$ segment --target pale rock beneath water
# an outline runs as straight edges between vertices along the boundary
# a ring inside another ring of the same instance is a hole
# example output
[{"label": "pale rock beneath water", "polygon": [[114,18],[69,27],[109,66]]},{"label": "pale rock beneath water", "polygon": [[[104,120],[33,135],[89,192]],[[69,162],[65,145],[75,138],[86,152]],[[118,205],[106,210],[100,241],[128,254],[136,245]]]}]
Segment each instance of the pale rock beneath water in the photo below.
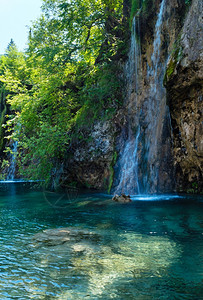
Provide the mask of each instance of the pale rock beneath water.
[{"label": "pale rock beneath water", "polygon": [[[39,246],[33,249],[33,255],[37,256],[39,265],[48,267],[58,264],[63,264],[63,270],[68,278],[78,273],[78,279],[85,275],[86,281],[86,286],[89,294],[96,299],[101,296],[104,299],[109,299],[108,294],[110,289],[116,296],[117,292],[117,284],[118,280],[125,280],[126,278],[143,280],[145,276],[160,279],[165,277],[170,267],[173,266],[174,260],[178,259],[181,254],[181,250],[176,243],[163,236],[142,235],[131,232],[120,232],[116,240],[112,239],[112,233],[111,229],[105,231],[95,231],[69,227],[63,228],[45,230],[33,236],[33,243]],[[68,289],[60,295],[60,299],[73,299],[72,289]],[[76,296],[74,288],[74,299],[84,299],[87,295],[87,290],[78,290]],[[52,276],[58,276],[58,269],[55,274],[53,269]]]},{"label": "pale rock beneath water", "polygon": [[128,196],[124,194],[119,195],[121,196],[117,195],[115,195],[112,199],[113,201],[121,203],[127,203],[132,202],[132,201],[129,195]]},{"label": "pale rock beneath water", "polygon": [[[53,229],[45,230],[33,236],[33,245],[34,247],[45,246],[55,246],[62,245],[68,243],[72,244],[73,243],[77,243],[83,241],[94,241],[92,242],[98,241],[99,237],[99,235],[95,233],[89,231],[76,228],[55,228],[57,229]],[[81,249],[83,248],[84,250],[84,247],[80,247]]]}]

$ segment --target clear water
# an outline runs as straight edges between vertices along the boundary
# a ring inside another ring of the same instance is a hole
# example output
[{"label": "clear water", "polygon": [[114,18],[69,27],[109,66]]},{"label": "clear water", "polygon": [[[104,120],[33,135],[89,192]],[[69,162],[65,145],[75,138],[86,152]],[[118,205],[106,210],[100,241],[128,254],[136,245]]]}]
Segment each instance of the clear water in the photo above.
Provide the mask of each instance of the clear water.
[{"label": "clear water", "polygon": [[[27,189],[31,184],[14,183],[16,184],[0,184],[0,246],[0,299],[106,299],[190,299],[202,299],[203,291],[203,199],[199,197],[155,196],[135,196],[132,203],[126,204],[113,203],[109,196],[101,194],[77,194],[71,191],[61,194],[49,193],[44,191]],[[60,227],[67,227],[76,232],[72,239],[64,243],[52,244],[47,241],[37,242],[33,237],[44,230]]]}]

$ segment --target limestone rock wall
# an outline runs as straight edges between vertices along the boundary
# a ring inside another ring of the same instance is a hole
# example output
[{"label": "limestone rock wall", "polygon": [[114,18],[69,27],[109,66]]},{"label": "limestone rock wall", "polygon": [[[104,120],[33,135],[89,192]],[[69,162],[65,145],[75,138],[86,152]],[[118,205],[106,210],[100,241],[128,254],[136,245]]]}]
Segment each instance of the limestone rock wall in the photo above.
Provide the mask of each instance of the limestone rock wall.
[{"label": "limestone rock wall", "polygon": [[[172,191],[197,192],[202,192],[203,137],[202,112],[203,105],[202,88],[202,47],[203,43],[202,38],[202,0],[193,0],[191,6],[187,6],[185,0],[166,0],[162,26],[160,56],[160,64],[164,65],[165,76],[164,81],[163,93],[160,99],[165,104],[171,118],[171,127],[167,116],[159,125],[163,132],[160,136],[159,163],[154,158],[154,163],[158,165],[159,179],[152,192],[168,192]],[[133,102],[126,104],[124,98],[124,107],[118,111],[111,121],[97,121],[87,133],[87,142],[77,141],[69,151],[64,170],[65,170],[64,178],[69,182],[78,181],[81,185],[99,189],[108,189],[111,185],[113,180],[114,166],[116,159],[115,148],[119,154],[119,146],[117,142],[119,135],[125,137],[126,131],[122,129],[127,126],[130,119],[135,130],[137,125],[137,119],[134,115],[138,107],[142,112],[139,119],[143,128],[147,126],[147,120],[145,112],[148,102],[149,80],[147,76],[148,71],[152,64],[151,58],[153,50],[153,42],[155,30],[155,25],[161,1],[151,1],[146,12],[140,12],[139,22],[139,31],[141,46],[141,65],[142,71],[140,84],[141,90],[137,98],[139,100],[136,107]],[[142,157],[143,148],[140,141],[147,140],[145,132],[141,130],[138,155]],[[139,174],[141,178],[146,163],[140,158]],[[133,99],[136,90],[132,90],[129,99]],[[153,118],[153,111],[148,117]],[[131,116],[128,115],[131,110]]]},{"label": "limestone rock wall", "polygon": [[87,137],[86,141],[83,140],[82,142],[78,141],[73,145],[66,161],[65,172],[64,176],[67,182],[76,182],[85,187],[94,188],[100,190],[107,190],[109,187],[111,179],[113,175],[113,170],[112,165],[114,157],[114,141],[115,127],[113,123],[109,121],[97,121],[94,125],[90,131],[85,133]]},{"label": "limestone rock wall", "polygon": [[186,18],[179,37],[174,46],[174,50],[168,62],[166,73],[165,84],[167,91],[167,96],[171,114],[173,131],[174,160],[176,177],[176,188],[178,191],[199,192],[203,192],[203,182],[202,178],[203,166],[203,120],[202,116],[203,108],[203,99],[202,95],[203,89],[203,16],[203,2],[200,0],[193,0],[192,4]]}]

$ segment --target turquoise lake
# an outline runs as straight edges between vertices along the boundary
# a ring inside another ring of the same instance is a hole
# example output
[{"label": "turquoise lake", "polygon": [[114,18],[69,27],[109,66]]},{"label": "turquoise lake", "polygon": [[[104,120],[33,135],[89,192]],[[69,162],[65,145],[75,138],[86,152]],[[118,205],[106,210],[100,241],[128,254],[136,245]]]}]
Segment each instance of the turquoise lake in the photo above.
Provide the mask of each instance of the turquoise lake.
[{"label": "turquoise lake", "polygon": [[[126,204],[114,203],[108,195],[69,190],[62,193],[50,193],[39,188],[35,190],[31,184],[25,184],[19,183],[11,184],[1,183],[0,189],[0,299],[40,299],[118,299],[122,300],[133,299],[189,299],[202,299],[203,291],[203,199],[199,196],[135,196],[132,203]],[[47,237],[54,228],[68,228],[72,237],[64,241],[37,240],[36,237],[46,229]]]}]

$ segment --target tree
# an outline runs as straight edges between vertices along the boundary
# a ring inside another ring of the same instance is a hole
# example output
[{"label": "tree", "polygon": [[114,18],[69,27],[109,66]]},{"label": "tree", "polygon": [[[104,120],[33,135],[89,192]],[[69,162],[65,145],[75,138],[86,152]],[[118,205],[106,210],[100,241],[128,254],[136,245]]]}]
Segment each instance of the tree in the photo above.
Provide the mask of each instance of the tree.
[{"label": "tree", "polygon": [[6,51],[7,49],[7,52],[11,50],[13,48],[17,49],[16,45],[12,38],[11,39],[8,45]]},{"label": "tree", "polygon": [[21,172],[25,177],[35,179],[43,179],[49,184],[54,166],[59,165],[63,162],[68,148],[72,146],[72,139],[81,138],[79,132],[82,133],[88,115],[88,128],[90,128],[95,119],[112,116],[119,104],[121,97],[119,71],[114,65],[114,59],[124,43],[121,34],[123,29],[122,16],[122,4],[120,0],[77,0],[65,2],[61,0],[43,0],[43,15],[33,24],[29,34],[29,46],[26,54],[19,53],[12,42],[7,51],[7,55],[3,57],[0,63],[0,81],[5,87],[8,92],[6,101],[11,107],[11,114],[7,122],[8,138],[17,139],[19,147],[18,165]]}]

